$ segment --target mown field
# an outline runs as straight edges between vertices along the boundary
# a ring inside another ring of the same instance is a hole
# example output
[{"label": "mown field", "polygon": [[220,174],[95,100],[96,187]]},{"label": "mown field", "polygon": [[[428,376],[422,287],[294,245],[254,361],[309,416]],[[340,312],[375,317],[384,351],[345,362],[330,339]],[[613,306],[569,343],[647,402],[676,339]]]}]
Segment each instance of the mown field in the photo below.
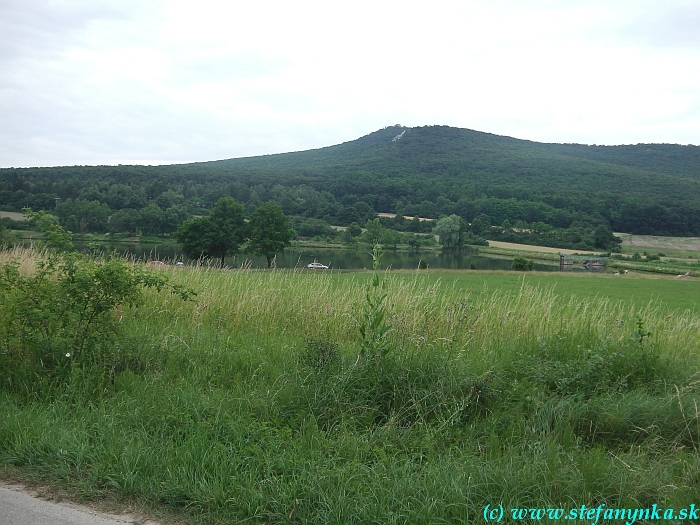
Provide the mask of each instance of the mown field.
[{"label": "mown field", "polygon": [[648,273],[631,273],[624,275],[585,273],[535,272],[525,273],[511,272],[432,271],[421,277],[427,285],[439,282],[444,290],[454,289],[458,293],[478,294],[484,292],[514,292],[524,285],[541,289],[552,290],[560,299],[571,298],[595,302],[599,299],[614,303],[620,302],[625,305],[650,305],[670,312],[689,310],[700,312],[700,280]]},{"label": "mown field", "polygon": [[665,255],[664,259],[669,259],[673,258],[692,262],[696,262],[700,257],[700,238],[696,237],[675,237],[644,235],[635,235],[624,233],[615,233],[622,241],[621,248],[624,254],[642,253],[648,253],[652,254],[661,253]]},{"label": "mown field", "polygon": [[[578,508],[582,507],[686,507],[700,503],[700,316],[697,311],[698,281],[689,279],[595,276],[470,272],[380,273],[379,288],[368,287],[373,274],[163,268],[158,274],[199,293],[192,301],[148,288],[143,305],[119,310],[108,358],[99,370],[74,363],[62,382],[27,377],[13,384],[12,367],[3,368],[0,402],[0,459],[5,475],[53,485],[81,499],[139,503],[158,516],[198,523],[473,523],[483,520],[484,506]],[[385,314],[378,324],[392,330],[367,343],[359,327],[379,311]],[[36,254],[16,251],[24,274],[34,271]],[[5,329],[2,350],[8,353],[16,335]],[[11,303],[7,296],[0,309],[8,317]],[[91,373],[107,379],[96,389]],[[380,302],[383,280],[387,296]]]}]

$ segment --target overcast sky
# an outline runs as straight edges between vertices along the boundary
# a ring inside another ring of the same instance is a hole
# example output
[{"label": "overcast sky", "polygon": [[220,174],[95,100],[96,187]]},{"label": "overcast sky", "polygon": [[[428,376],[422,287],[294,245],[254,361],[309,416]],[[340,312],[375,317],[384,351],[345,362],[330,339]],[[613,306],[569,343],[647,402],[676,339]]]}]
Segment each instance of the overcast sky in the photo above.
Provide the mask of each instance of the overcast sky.
[{"label": "overcast sky", "polygon": [[388,125],[448,125],[544,142],[574,142],[592,144],[630,144],[646,142],[700,144],[700,0],[618,1],[533,0],[363,1],[344,2],[205,0],[0,0],[0,167],[133,163],[156,164],[201,161],[311,149],[349,141]]}]

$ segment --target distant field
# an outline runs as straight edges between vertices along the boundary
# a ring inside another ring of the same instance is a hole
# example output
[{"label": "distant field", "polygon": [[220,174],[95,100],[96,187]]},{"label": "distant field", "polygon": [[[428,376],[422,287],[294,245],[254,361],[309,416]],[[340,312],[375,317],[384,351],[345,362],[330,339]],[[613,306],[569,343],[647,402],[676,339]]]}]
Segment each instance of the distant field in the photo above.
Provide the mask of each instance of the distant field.
[{"label": "distant field", "polygon": [[[616,236],[622,239],[621,249],[623,254],[632,254],[636,252],[653,254],[664,253],[664,260],[674,259],[683,260],[684,264],[695,259],[700,259],[700,237],[676,237],[635,235],[623,233],[615,233]],[[493,248],[528,252],[547,253],[559,253],[570,254],[579,253],[584,254],[597,252],[585,252],[581,251],[522,244],[511,243],[489,240],[489,246]]]},{"label": "distant field", "polygon": [[489,246],[491,247],[514,250],[531,251],[545,253],[562,253],[566,254],[583,253],[597,253],[595,252],[588,252],[577,250],[573,250],[540,246],[529,245],[497,241],[489,240]]},{"label": "distant field", "polygon": [[6,217],[15,220],[26,220],[26,218],[22,213],[16,212],[10,212],[0,211],[0,218],[2,218]]},{"label": "distant field", "polygon": [[[486,286],[490,289],[517,290],[525,281],[528,285],[546,288],[552,287],[555,294],[564,297],[574,296],[579,299],[591,300],[598,298],[639,306],[650,302],[671,310],[698,310],[700,306],[700,280],[661,276],[657,274],[632,274],[617,276],[609,274],[600,275],[588,273],[559,273],[547,274],[538,272],[523,276],[513,272],[491,273],[487,277],[469,272],[459,276],[453,280],[456,286],[478,293]],[[443,279],[446,284],[453,281],[446,275]]]},{"label": "distant field", "polygon": [[[393,213],[378,213],[378,216],[383,217],[391,218],[395,218],[397,214]],[[423,217],[419,217],[419,221],[427,221],[434,220],[436,219],[427,218]],[[409,221],[414,219],[414,216],[410,216],[404,215],[404,219],[409,220]]]},{"label": "distant field", "polygon": [[630,247],[669,249],[680,249],[700,251],[700,237],[675,237],[657,236],[637,235],[622,233],[614,233],[623,241],[622,245]]},{"label": "distant field", "polygon": [[[482,293],[509,292],[517,291],[525,284],[543,289],[552,289],[555,295],[567,300],[573,297],[579,300],[593,300],[602,299],[631,306],[642,307],[650,303],[666,311],[681,310],[700,311],[700,279],[684,279],[658,274],[633,273],[617,276],[609,274],[542,272],[524,274],[516,272],[492,271],[432,270],[428,273],[402,272],[392,272],[391,275],[399,279],[417,279],[427,286],[437,284],[444,290],[474,296]],[[345,273],[336,275],[337,280],[356,279],[361,280],[366,279],[364,274]]]}]

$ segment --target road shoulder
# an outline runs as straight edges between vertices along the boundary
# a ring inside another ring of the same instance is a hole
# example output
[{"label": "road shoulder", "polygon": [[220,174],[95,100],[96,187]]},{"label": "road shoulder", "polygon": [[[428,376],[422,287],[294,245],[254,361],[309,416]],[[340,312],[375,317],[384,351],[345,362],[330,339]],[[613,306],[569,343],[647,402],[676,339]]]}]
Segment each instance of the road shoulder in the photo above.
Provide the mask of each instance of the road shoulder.
[{"label": "road shoulder", "polygon": [[29,488],[23,485],[0,481],[0,523],[7,525],[120,525],[128,524],[149,525],[159,525],[158,522],[148,520],[143,517],[130,514],[113,514],[100,511],[87,506],[65,501],[49,501],[41,491]]}]

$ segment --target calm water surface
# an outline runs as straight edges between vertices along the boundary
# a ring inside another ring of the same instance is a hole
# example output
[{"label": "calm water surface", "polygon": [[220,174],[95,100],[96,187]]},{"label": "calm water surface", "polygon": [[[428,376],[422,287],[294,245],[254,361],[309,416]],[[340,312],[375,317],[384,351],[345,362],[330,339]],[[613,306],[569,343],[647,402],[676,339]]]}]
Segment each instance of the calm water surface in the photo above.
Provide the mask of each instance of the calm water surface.
[{"label": "calm water surface", "polygon": [[[422,259],[430,268],[440,269],[511,270],[512,259],[503,259],[484,256],[477,253],[454,253],[426,252],[386,251],[381,262],[382,268],[401,269],[416,269]],[[372,259],[368,249],[353,250],[320,248],[290,248],[276,258],[276,267],[281,268],[305,267],[309,263],[316,261],[335,269],[360,269],[372,267]],[[193,261],[187,257],[175,246],[150,246],[138,244],[120,244],[101,246],[106,251],[116,250],[122,254],[127,254],[142,260],[161,260],[170,263],[181,261],[188,263]],[[244,254],[226,258],[226,264],[232,267],[249,266],[253,268],[267,268],[266,258]],[[559,265],[555,263],[547,264],[535,262],[534,269],[538,271],[559,271]]]}]

